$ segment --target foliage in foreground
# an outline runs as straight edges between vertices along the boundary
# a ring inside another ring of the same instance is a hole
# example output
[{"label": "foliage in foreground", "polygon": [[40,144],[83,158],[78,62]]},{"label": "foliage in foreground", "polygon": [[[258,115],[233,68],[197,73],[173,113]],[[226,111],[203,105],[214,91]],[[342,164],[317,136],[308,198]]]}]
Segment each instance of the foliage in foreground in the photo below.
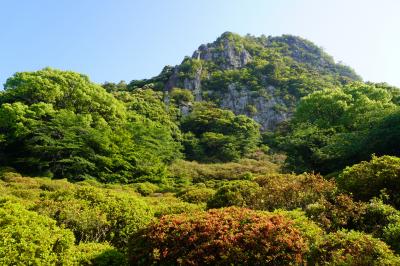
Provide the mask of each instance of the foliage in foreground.
[{"label": "foliage in foreground", "polygon": [[362,232],[340,230],[329,234],[324,234],[320,228],[306,218],[302,212],[296,211],[275,211],[275,213],[255,211],[242,208],[231,207],[219,209],[213,209],[206,212],[198,212],[190,215],[186,214],[165,216],[145,229],[134,235],[130,244],[129,251],[130,263],[136,265],[226,265],[240,263],[244,265],[326,265],[398,265],[400,258],[382,241]]},{"label": "foliage in foreground", "polygon": [[299,231],[293,226],[291,221],[281,215],[264,213],[232,207],[233,208],[211,210],[208,212],[196,213],[191,216],[185,214],[173,216],[166,216],[139,233],[132,241],[130,245],[129,257],[132,264],[147,265],[153,264],[164,265],[188,264],[195,265],[223,265],[240,262],[246,264],[268,263],[278,265],[284,265],[302,262],[307,249],[305,242]]},{"label": "foliage in foreground", "polygon": [[385,156],[379,157],[373,156],[369,162],[364,161],[345,169],[338,178],[338,182],[341,187],[349,192],[353,193],[354,197],[363,201],[367,201],[374,197],[378,197],[383,192],[389,197],[389,201],[396,207],[400,207],[400,199],[399,195],[400,185],[400,158],[391,156]]},{"label": "foliage in foreground", "polygon": [[400,258],[393,253],[385,243],[369,235],[353,231],[348,232],[344,231],[337,231],[339,232],[332,233],[325,236],[322,241],[314,251],[312,258],[312,265],[321,265],[323,264],[328,265],[398,265],[400,262]]},{"label": "foliage in foreground", "polygon": [[125,265],[125,258],[123,254],[110,245],[97,243],[87,243],[79,245],[74,245],[75,239],[73,233],[67,229],[63,229],[57,226],[55,221],[47,217],[25,209],[21,204],[12,202],[6,199],[2,199],[0,211],[0,265],[60,265]]}]

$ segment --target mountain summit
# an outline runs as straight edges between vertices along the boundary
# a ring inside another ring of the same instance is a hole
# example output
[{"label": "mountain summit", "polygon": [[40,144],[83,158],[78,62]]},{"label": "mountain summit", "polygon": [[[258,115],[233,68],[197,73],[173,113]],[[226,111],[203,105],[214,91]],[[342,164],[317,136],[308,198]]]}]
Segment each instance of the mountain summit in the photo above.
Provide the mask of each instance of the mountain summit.
[{"label": "mountain summit", "polygon": [[150,79],[140,80],[133,80],[128,86],[129,90],[144,87],[162,91],[167,93],[176,87],[190,90],[194,95],[196,101],[212,101],[222,108],[230,109],[236,114],[245,114],[260,123],[263,130],[271,130],[291,116],[295,106],[300,98],[315,91],[330,88],[361,79],[350,67],[335,62],[333,58],[316,45],[309,41],[300,37],[289,35],[283,35],[279,37],[264,36],[256,37],[250,35],[242,36],[229,32],[225,32],[212,43],[200,45],[191,57],[185,57],[181,64],[174,67],[166,66],[159,75]]}]

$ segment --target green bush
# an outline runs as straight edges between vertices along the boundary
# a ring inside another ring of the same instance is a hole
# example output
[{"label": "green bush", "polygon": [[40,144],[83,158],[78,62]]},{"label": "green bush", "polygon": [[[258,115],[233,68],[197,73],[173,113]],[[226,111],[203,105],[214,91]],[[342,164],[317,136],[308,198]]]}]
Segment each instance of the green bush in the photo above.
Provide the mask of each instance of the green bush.
[{"label": "green bush", "polygon": [[398,253],[400,253],[400,211],[396,209],[390,205],[384,204],[382,200],[377,199],[373,199],[367,204],[365,204],[365,212],[360,222],[359,226],[359,230],[361,230],[371,234],[375,237],[379,238],[386,242],[390,247]]},{"label": "green bush", "polygon": [[306,216],[305,212],[297,209],[298,210],[285,211],[287,210],[276,210],[272,213],[282,215],[293,222],[293,226],[298,230],[299,230],[310,251],[322,238],[324,231],[316,223],[312,221]]},{"label": "green bush", "polygon": [[26,210],[22,205],[10,202],[0,203],[0,265],[55,265],[63,255],[74,243],[74,235],[68,230],[59,228],[54,220],[31,211]]},{"label": "green bush", "polygon": [[61,262],[61,265],[70,266],[80,265],[85,266],[93,265],[100,266],[120,266],[127,265],[125,255],[120,252],[113,247],[106,243],[82,243],[68,250]]},{"label": "green bush", "polygon": [[382,238],[397,254],[400,254],[400,222],[395,222],[397,223],[392,223],[388,224],[383,230],[381,239]]},{"label": "green bush", "polygon": [[313,252],[312,256],[311,265],[400,265],[400,258],[393,254],[393,253],[385,243],[366,234],[354,231],[346,232],[348,231],[340,231],[326,235]]},{"label": "green bush", "polygon": [[159,218],[165,215],[187,213],[187,214],[202,210],[204,210],[205,206],[200,204],[195,204],[176,200],[170,201],[164,199],[160,199],[164,202],[160,202],[155,206],[153,207],[155,212],[154,216]]},{"label": "green bush", "polygon": [[206,202],[215,194],[215,190],[208,188],[189,188],[189,189],[179,194],[178,195],[179,198],[186,202],[193,203],[199,203]]},{"label": "green bush", "polygon": [[325,197],[329,197],[337,191],[336,186],[334,182],[326,180],[321,175],[309,174],[296,175],[290,174],[277,174],[273,175],[269,175],[257,178],[255,180],[261,187],[256,196],[256,200],[254,203],[254,208],[264,210],[273,210],[279,208],[290,210],[293,209],[300,208],[304,209],[307,205],[315,202]]},{"label": "green bush", "polygon": [[146,196],[151,194],[157,191],[159,188],[158,186],[149,182],[144,182],[142,183],[136,183],[133,185],[136,189],[141,195]]},{"label": "green bush", "polygon": [[177,88],[173,88],[170,94],[170,96],[174,103],[178,105],[187,104],[194,101],[194,97],[191,91],[186,89]]},{"label": "green bush", "polygon": [[180,160],[177,161],[172,164],[169,169],[172,176],[184,179],[191,179],[194,183],[205,182],[212,180],[230,180],[247,179],[250,173],[252,175],[269,174],[276,173],[279,169],[278,165],[266,160],[242,159],[237,162],[206,164],[199,163],[194,161],[192,162]]},{"label": "green bush", "polygon": [[359,229],[374,235],[374,236],[381,237],[383,232],[384,228],[390,224],[400,223],[400,212],[391,205],[384,204],[382,200],[374,198],[368,203],[364,203],[364,212],[362,218],[360,222]]},{"label": "green bush", "polygon": [[244,207],[251,206],[255,199],[255,196],[260,189],[259,185],[254,182],[246,180],[238,180],[236,181],[232,181],[228,182],[217,190],[213,197],[208,200],[207,205],[208,208],[218,208],[222,207],[235,206]]},{"label": "green bush", "polygon": [[46,215],[56,220],[58,224],[70,229],[74,234],[77,242],[87,242],[104,241],[110,229],[110,225],[104,212],[97,206],[93,206],[84,200],[72,199],[74,200],[57,201],[45,200],[38,203],[33,209],[42,215]]},{"label": "green bush", "polygon": [[344,194],[340,194],[333,197],[327,198],[321,198],[316,202],[308,205],[305,209],[306,214],[310,219],[314,221],[328,232],[338,230],[342,228],[353,229],[360,229],[360,223],[365,213],[365,205],[360,202],[356,202],[348,195]]},{"label": "green bush", "polygon": [[165,216],[142,231],[132,237],[129,248],[129,257],[131,265],[233,265],[239,262],[244,265],[282,265],[301,264],[304,260],[307,249],[307,245],[300,232],[293,225],[291,220],[281,215],[254,211],[246,209],[231,207],[232,208],[216,209],[205,212],[197,212],[190,215],[186,214]]},{"label": "green bush", "polygon": [[60,224],[73,231],[78,242],[97,242],[108,241],[115,246],[119,248],[124,248],[128,240],[128,236],[147,225],[153,217],[154,213],[148,204],[138,197],[123,193],[117,193],[109,191],[105,192],[98,188],[83,186],[85,187],[78,187],[73,194],[65,198],[59,196],[57,192],[51,193],[49,198],[38,202],[34,208],[38,212],[53,218]]},{"label": "green bush", "polygon": [[344,189],[352,193],[356,199],[367,201],[374,197],[378,197],[381,193],[383,189],[389,197],[390,203],[397,207],[400,207],[400,194],[397,192],[400,191],[400,158],[391,156],[385,156],[379,157],[373,156],[369,162],[364,161],[358,164],[346,168],[338,178],[338,184]]}]

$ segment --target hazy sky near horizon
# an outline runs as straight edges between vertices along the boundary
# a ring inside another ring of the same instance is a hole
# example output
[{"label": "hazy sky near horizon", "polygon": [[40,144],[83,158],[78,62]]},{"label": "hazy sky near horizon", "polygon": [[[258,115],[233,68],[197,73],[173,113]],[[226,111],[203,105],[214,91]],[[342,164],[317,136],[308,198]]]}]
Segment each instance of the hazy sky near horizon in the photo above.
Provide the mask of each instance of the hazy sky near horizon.
[{"label": "hazy sky near horizon", "polygon": [[338,61],[342,61],[356,70],[366,81],[385,82],[400,87],[400,0],[242,0],[201,0],[196,1],[180,0],[139,0],[0,0],[0,88],[7,78],[16,72],[37,70],[47,66],[67,70],[71,70],[87,74],[94,82],[115,81],[148,78],[158,74],[165,65],[178,65],[186,55],[190,56],[200,44],[214,41],[221,34],[226,31],[232,31],[243,35],[249,33],[257,36],[262,34],[269,35],[293,34],[307,38],[322,47]]}]

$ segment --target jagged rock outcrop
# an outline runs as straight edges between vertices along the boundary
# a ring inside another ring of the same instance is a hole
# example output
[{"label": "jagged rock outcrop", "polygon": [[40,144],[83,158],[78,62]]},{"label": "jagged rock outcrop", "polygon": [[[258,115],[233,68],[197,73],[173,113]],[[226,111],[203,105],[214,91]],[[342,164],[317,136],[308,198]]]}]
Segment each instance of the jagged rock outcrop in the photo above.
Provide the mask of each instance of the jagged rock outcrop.
[{"label": "jagged rock outcrop", "polygon": [[251,61],[251,55],[242,45],[238,48],[234,46],[232,42],[228,39],[223,39],[222,46],[223,44],[223,48],[217,47],[213,44],[202,45],[193,53],[192,58],[195,59],[207,61],[215,61],[219,60],[224,59],[221,65],[221,69],[232,69],[244,67],[247,63]]}]

